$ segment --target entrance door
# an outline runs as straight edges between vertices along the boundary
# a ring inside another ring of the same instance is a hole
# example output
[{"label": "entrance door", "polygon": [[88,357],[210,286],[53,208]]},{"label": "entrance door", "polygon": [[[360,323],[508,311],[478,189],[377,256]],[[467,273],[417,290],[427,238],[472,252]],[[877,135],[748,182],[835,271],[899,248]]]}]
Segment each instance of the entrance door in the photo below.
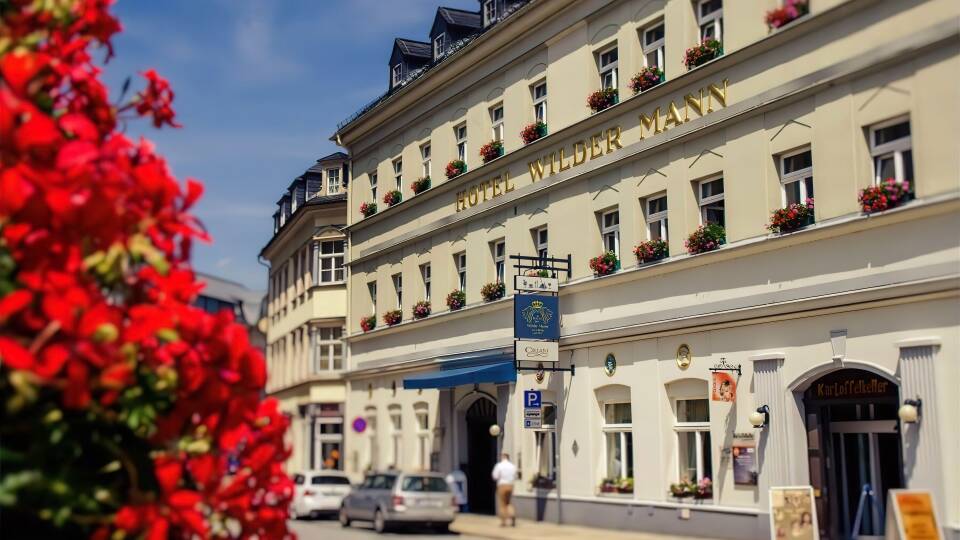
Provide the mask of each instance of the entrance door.
[{"label": "entrance door", "polygon": [[467,442],[467,462],[460,465],[467,477],[467,491],[469,508],[473,513],[493,514],[495,510],[495,485],[491,475],[497,456],[497,439],[489,434],[490,426],[497,423],[497,406],[489,399],[481,398],[475,401],[466,412]]},{"label": "entrance door", "polygon": [[[899,426],[897,418],[898,389],[895,383],[875,374],[861,370],[847,369],[833,372],[814,382],[806,392],[804,399],[807,421],[810,475],[816,499],[821,537],[831,539],[844,540],[854,537],[882,536],[884,532],[884,508],[888,489],[901,488],[903,483]],[[863,496],[866,485],[873,490],[874,498]],[[853,531],[858,511],[860,515],[858,530]]]}]

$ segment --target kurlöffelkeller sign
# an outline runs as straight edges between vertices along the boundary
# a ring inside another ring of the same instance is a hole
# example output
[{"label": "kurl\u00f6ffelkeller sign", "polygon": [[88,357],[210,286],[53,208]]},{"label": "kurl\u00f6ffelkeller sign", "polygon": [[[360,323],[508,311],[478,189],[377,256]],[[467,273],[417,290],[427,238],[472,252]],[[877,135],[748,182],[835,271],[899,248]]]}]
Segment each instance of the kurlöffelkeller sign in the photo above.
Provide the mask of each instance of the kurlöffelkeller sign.
[{"label": "kurl\u00f6ffelkeller sign", "polygon": [[514,327],[515,331],[515,338],[520,339],[549,340],[559,340],[559,318],[558,297],[542,295],[514,295],[515,319]]}]

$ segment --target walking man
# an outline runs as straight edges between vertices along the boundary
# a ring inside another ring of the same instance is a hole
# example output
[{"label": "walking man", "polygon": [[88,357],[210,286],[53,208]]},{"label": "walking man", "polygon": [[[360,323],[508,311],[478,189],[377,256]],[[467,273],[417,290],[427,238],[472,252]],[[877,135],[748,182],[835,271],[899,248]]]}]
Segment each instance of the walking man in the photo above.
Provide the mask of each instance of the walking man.
[{"label": "walking man", "polygon": [[517,467],[510,461],[508,453],[503,453],[501,461],[494,466],[492,473],[492,477],[497,485],[496,489],[498,505],[498,515],[501,521],[501,527],[506,527],[508,518],[512,526],[516,526],[515,510],[512,501],[512,497],[514,485],[517,475]]}]

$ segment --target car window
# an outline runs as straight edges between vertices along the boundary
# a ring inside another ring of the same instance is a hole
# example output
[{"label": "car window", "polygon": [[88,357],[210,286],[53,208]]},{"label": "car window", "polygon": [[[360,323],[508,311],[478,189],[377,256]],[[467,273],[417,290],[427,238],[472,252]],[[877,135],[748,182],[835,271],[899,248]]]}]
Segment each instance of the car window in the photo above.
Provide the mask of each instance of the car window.
[{"label": "car window", "polygon": [[350,485],[349,479],[345,477],[335,476],[314,476],[311,481],[311,484],[316,485]]},{"label": "car window", "polygon": [[370,488],[373,489],[386,489],[386,475],[377,475],[373,477]]},{"label": "car window", "polygon": [[375,476],[373,475],[369,475],[364,478],[364,480],[361,485],[361,489],[371,489]]},{"label": "car window", "polygon": [[449,488],[445,480],[439,477],[425,476],[408,476],[403,479],[401,491],[422,492],[448,492]]},{"label": "car window", "polygon": [[300,474],[296,474],[294,478],[294,483],[297,485],[303,485],[305,480],[304,475]]},{"label": "car window", "polygon": [[392,475],[384,475],[384,485],[383,489],[390,490],[394,488],[397,478],[396,476]]}]

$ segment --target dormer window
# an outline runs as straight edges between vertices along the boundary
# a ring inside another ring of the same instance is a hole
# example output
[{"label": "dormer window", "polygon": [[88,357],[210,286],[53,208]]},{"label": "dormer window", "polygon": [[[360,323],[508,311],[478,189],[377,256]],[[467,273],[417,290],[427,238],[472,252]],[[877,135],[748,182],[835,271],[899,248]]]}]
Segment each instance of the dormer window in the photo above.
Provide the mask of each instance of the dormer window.
[{"label": "dormer window", "polygon": [[442,33],[434,38],[433,47],[434,45],[434,59],[440,58],[444,54],[445,50],[445,34]]},{"label": "dormer window", "polygon": [[398,64],[394,65],[392,69],[392,85],[396,86],[400,84],[402,80],[402,65],[398,63]]},{"label": "dormer window", "polygon": [[483,5],[484,22],[483,23],[485,27],[495,22],[497,15],[497,9],[496,0],[486,0]]}]

